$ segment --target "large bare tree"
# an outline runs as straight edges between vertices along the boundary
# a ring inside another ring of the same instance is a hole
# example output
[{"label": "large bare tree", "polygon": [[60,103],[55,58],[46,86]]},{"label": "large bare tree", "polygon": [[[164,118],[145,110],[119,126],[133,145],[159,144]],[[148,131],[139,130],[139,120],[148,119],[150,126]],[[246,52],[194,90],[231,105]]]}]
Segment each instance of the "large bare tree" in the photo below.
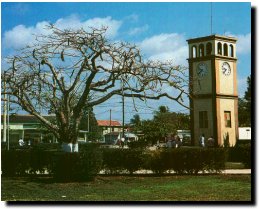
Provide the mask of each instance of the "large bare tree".
[{"label": "large bare tree", "polygon": [[[62,142],[75,144],[77,141],[79,121],[82,117],[83,109],[87,107],[91,108],[108,100],[115,95],[122,95],[136,99],[146,100],[147,99],[158,99],[165,97],[174,100],[182,105],[182,98],[185,93],[186,81],[184,74],[185,68],[180,66],[175,66],[170,62],[150,61],[144,58],[139,49],[134,45],[122,42],[112,42],[106,39],[105,35],[106,29],[96,29],[92,28],[87,31],[83,29],[75,30],[68,29],[62,30],[51,25],[46,28],[48,32],[44,35],[38,35],[35,42],[17,52],[16,56],[5,58],[9,68],[2,72],[2,94],[10,94],[10,102],[16,104],[29,113],[37,117],[42,123],[46,127]],[[53,122],[42,116],[41,111],[54,113],[56,120]],[[174,96],[167,94],[169,86]],[[3,82],[7,85],[5,93],[3,91]]]}]

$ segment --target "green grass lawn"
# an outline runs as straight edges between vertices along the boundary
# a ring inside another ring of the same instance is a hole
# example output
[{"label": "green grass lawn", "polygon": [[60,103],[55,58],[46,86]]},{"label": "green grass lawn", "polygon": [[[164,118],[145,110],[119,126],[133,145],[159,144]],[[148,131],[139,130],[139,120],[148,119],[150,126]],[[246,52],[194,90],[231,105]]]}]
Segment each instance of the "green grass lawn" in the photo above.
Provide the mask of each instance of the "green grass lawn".
[{"label": "green grass lawn", "polygon": [[251,175],[213,175],[181,176],[173,175],[160,177],[148,176],[99,176],[92,182],[70,183],[54,183],[50,178],[44,177],[35,179],[25,178],[10,178],[2,177],[2,182],[1,187],[2,191],[1,198],[2,201],[13,201],[17,200],[26,201],[63,201],[67,200],[94,201],[173,201],[251,201]]},{"label": "green grass lawn", "polygon": [[226,162],[225,165],[225,169],[244,169],[245,167],[243,163],[239,162]]}]

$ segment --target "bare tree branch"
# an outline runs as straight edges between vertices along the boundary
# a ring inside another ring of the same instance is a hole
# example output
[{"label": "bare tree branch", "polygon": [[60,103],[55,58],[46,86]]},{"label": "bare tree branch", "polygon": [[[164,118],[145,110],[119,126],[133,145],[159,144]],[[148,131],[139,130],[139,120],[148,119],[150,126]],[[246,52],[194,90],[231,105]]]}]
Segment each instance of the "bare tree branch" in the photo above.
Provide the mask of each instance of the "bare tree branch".
[{"label": "bare tree branch", "polygon": [[[22,49],[14,56],[6,58],[6,63],[8,67],[2,74],[2,88],[5,80],[7,87],[7,91],[1,94],[10,94],[12,98],[11,102],[18,105],[24,110],[34,115],[51,131],[57,136],[60,141],[67,142],[76,142],[77,138],[79,120],[80,122],[85,107],[92,107],[101,104],[116,95],[144,100],[151,99],[157,100],[163,97],[173,100],[187,108],[182,100],[184,94],[189,95],[185,90],[187,83],[187,78],[184,73],[186,69],[169,61],[164,62],[145,60],[137,46],[128,43],[120,42],[111,42],[105,38],[106,28],[99,29],[91,28],[90,30],[78,29],[80,30],[60,29],[52,25],[48,27],[49,32],[44,35],[40,35],[36,37],[37,43],[33,44]],[[41,113],[40,108],[44,112],[50,112],[55,115],[56,121],[48,121]],[[166,87],[171,89],[172,95],[165,91]]]}]

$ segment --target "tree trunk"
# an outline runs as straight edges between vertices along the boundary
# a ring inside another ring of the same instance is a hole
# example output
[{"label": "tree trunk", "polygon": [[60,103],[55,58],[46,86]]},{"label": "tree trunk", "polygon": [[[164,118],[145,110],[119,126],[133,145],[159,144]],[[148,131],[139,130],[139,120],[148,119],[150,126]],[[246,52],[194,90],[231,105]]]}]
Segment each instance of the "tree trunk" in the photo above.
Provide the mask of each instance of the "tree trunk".
[{"label": "tree trunk", "polygon": [[69,128],[65,130],[63,129],[62,133],[60,133],[61,138],[60,141],[62,141],[62,150],[65,152],[77,152],[79,151],[78,144],[78,139],[77,141],[78,134],[78,130],[75,129],[77,128]]},{"label": "tree trunk", "polygon": [[78,152],[79,151],[78,146],[78,142],[74,143],[75,144],[71,143],[67,143],[63,142],[62,145],[62,150],[65,152]]}]

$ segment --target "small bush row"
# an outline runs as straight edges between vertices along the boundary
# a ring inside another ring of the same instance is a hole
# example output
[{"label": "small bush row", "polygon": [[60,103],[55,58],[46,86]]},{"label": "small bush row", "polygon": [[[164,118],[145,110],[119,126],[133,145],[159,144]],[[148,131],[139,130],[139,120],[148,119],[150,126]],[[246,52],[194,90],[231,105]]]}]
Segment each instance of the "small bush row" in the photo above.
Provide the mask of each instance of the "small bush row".
[{"label": "small bush row", "polygon": [[225,168],[225,159],[226,154],[224,149],[219,148],[211,149],[197,148],[193,148],[169,149],[163,149],[152,151],[146,151],[139,149],[130,149],[126,150],[120,149],[103,149],[103,167],[105,171],[112,174],[119,173],[122,171],[127,171],[131,174],[135,171],[142,169],[152,170],[155,174],[161,174],[169,170],[173,171],[180,174],[196,174],[199,172],[219,172]]},{"label": "small bush row", "polygon": [[102,162],[102,156],[100,150],[95,150],[93,153],[93,151],[74,153],[65,153],[63,152],[55,153],[52,163],[52,173],[55,180],[63,182],[76,181],[89,181],[94,179],[95,177],[99,172],[101,168]]},{"label": "small bush row", "polygon": [[125,170],[129,172],[131,174],[135,171],[139,170],[142,166],[144,161],[143,154],[144,151],[141,149],[118,149],[104,148],[103,150],[102,148],[103,158],[103,168],[107,174],[108,173],[113,174],[120,173]]},{"label": "small bush row", "polygon": [[245,168],[251,168],[251,144],[249,143],[245,144],[238,144],[237,146],[233,147],[226,148],[227,150],[227,161],[232,162],[242,162],[245,166]]},{"label": "small bush row", "polygon": [[2,157],[1,170],[3,176],[24,176],[34,174],[41,174],[45,172],[53,176],[56,181],[60,181],[64,182],[71,181],[80,181],[91,180],[97,175],[101,168],[102,162],[102,154],[100,149],[89,149],[85,148],[84,151],[77,153],[69,153],[53,151],[47,151],[39,149],[15,150],[5,151],[7,150],[2,150]]},{"label": "small bush row", "polygon": [[154,151],[150,151],[143,149],[122,149],[100,148],[94,145],[89,146],[84,146],[79,153],[68,153],[53,151],[48,151],[40,149],[14,150],[7,151],[2,149],[2,176],[22,176],[32,174],[47,172],[56,179],[61,181],[82,180],[92,180],[102,169],[107,173],[114,174],[118,174],[122,172],[126,172],[132,174],[136,171],[143,169],[150,170],[157,174],[162,174],[169,170],[181,174],[196,174],[199,172],[206,172],[215,173],[219,172],[225,168],[226,156],[230,159],[238,156],[242,153],[242,159],[246,159],[247,166],[251,165],[250,149],[248,147],[236,149],[214,148],[186,147],[182,147],[178,149],[159,149]]},{"label": "small bush row", "polygon": [[40,150],[26,149],[28,150],[9,150],[11,151],[3,150],[1,152],[1,165],[2,175],[5,176],[10,176],[21,175],[19,176],[30,174],[43,173],[46,169],[49,173],[51,170],[51,161],[53,152],[49,152]]}]

